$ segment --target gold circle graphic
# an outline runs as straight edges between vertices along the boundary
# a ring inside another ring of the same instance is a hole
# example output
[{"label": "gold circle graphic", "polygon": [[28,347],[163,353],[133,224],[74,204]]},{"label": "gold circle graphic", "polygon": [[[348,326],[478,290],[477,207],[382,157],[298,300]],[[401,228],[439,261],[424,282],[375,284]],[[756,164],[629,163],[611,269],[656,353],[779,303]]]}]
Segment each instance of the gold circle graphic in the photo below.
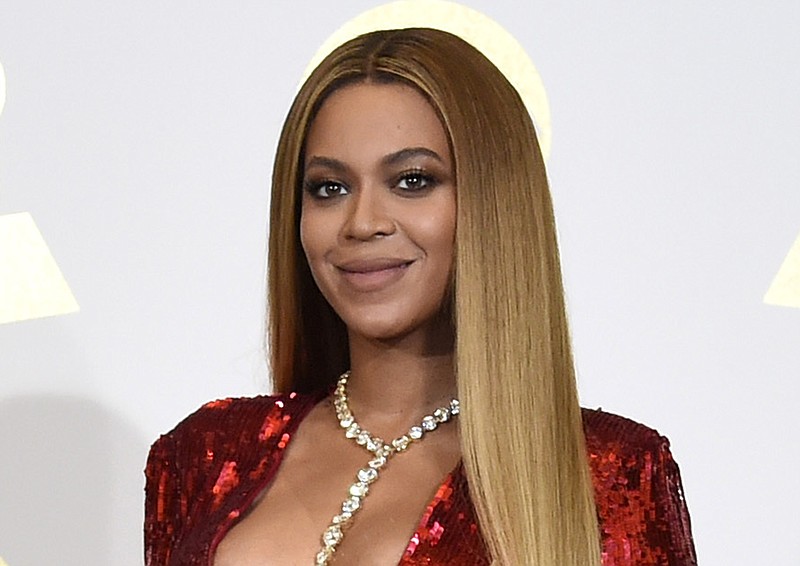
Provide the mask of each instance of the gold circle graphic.
[{"label": "gold circle graphic", "polygon": [[476,10],[445,0],[398,0],[366,11],[344,24],[326,40],[311,60],[303,76],[304,81],[314,68],[337,46],[359,35],[377,30],[417,27],[435,28],[458,35],[478,49],[495,64],[518,91],[534,121],[543,155],[546,160],[550,156],[552,134],[549,104],[543,82],[530,57],[516,39],[498,23]]}]

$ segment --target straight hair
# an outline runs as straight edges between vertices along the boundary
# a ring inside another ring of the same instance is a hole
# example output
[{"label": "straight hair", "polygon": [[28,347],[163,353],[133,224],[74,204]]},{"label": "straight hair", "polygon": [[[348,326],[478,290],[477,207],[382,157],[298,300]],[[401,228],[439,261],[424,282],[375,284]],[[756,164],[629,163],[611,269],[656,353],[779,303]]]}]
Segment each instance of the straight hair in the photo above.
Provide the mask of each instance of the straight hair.
[{"label": "straight hair", "polygon": [[269,248],[269,346],[275,391],[317,392],[329,388],[349,365],[347,328],[319,292],[311,276],[299,239],[300,197],[305,137],[323,101],[335,90],[349,84],[397,82],[413,86],[426,97],[439,116],[449,139],[455,171],[457,204],[452,312],[455,335],[455,374],[462,411],[459,420],[463,463],[482,534],[495,566],[599,566],[600,539],[573,364],[552,203],[543,161],[531,118],[514,87],[481,52],[457,36],[438,30],[416,28],[375,32],[358,37],[336,48],[312,73],[296,97],[282,129],[273,171]]}]

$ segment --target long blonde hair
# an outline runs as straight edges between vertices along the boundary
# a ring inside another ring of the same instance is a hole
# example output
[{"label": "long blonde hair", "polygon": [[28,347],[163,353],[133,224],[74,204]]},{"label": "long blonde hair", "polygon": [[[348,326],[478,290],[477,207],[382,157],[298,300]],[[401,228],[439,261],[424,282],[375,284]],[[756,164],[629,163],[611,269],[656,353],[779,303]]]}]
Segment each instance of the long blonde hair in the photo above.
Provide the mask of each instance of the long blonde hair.
[{"label": "long blonde hair", "polygon": [[531,119],[516,91],[497,68],[468,43],[449,33],[424,28],[373,32],[339,46],[314,71],[298,93],[281,132],[273,174],[269,255],[269,344],[275,390],[310,392],[328,387],[349,364],[346,329],[313,283],[299,241],[300,190],[304,142],[310,122],[330,92],[349,83],[400,81],[419,89],[438,113],[451,142],[457,190],[457,216],[453,311],[456,334],[455,364],[458,392],[463,409],[460,419],[463,460],[482,533],[495,564],[510,566],[596,566],[600,564],[599,535],[572,360],[554,219],[544,165]]}]

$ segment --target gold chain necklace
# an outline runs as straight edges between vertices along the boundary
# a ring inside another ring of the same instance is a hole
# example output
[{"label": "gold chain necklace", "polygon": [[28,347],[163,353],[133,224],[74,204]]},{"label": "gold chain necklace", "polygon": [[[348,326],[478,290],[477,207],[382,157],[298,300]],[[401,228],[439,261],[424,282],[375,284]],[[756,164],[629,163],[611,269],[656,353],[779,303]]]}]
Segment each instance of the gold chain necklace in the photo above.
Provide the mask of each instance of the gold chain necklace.
[{"label": "gold chain necklace", "polygon": [[334,404],[340,427],[345,430],[345,436],[365,448],[373,458],[357,472],[356,481],[350,486],[348,496],[342,503],[340,512],[335,515],[322,535],[322,546],[316,557],[315,566],[324,566],[328,565],[355,515],[362,506],[371,484],[377,480],[380,472],[392,456],[407,449],[414,442],[419,440],[428,432],[435,430],[440,424],[448,421],[459,413],[459,401],[453,398],[448,405],[438,408],[430,415],[424,416],[419,425],[412,426],[407,433],[387,443],[380,438],[374,437],[357,423],[348,405],[346,385],[351,372],[347,371],[339,377],[334,394]]}]

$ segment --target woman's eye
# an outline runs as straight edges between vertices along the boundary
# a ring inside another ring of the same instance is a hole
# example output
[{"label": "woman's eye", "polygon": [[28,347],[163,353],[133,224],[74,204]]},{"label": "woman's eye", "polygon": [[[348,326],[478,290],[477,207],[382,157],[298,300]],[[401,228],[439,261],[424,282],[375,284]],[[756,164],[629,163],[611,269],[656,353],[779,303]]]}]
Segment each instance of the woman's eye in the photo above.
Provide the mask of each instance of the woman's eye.
[{"label": "woman's eye", "polygon": [[429,188],[434,184],[434,180],[431,176],[418,172],[414,172],[402,175],[397,183],[397,187],[406,191],[416,191]]},{"label": "woman's eye", "polygon": [[311,182],[306,184],[307,190],[313,197],[321,199],[327,199],[347,194],[349,192],[344,185],[340,183],[332,181],[324,181],[320,182]]}]

